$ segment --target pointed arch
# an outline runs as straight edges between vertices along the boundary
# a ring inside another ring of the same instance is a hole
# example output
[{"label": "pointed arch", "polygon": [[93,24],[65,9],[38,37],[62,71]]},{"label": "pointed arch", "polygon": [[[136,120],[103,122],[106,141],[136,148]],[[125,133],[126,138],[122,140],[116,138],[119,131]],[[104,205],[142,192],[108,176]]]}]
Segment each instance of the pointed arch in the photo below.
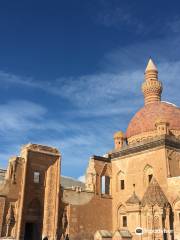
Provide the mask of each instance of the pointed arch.
[{"label": "pointed arch", "polygon": [[117,212],[117,226],[119,229],[123,227],[127,227],[127,210],[125,205],[121,203],[118,205]]},{"label": "pointed arch", "polygon": [[152,179],[154,175],[153,167],[151,165],[147,164],[146,164],[143,170],[143,178],[144,186],[147,187]]},{"label": "pointed arch", "polygon": [[106,163],[106,165],[105,163],[101,172],[101,176],[109,176],[109,178],[112,174],[112,170],[109,164]]},{"label": "pointed arch", "polygon": [[180,201],[180,197],[178,195],[175,200],[174,200],[172,204],[173,208],[174,209],[178,207],[176,206],[179,206]]}]

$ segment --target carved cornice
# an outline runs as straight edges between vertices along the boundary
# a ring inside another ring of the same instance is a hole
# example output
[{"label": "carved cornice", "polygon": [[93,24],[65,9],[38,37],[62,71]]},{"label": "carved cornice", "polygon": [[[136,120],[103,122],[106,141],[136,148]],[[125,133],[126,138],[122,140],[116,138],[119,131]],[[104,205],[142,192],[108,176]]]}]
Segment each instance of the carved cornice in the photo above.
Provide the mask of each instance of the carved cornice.
[{"label": "carved cornice", "polygon": [[108,162],[112,161],[111,160],[109,157],[105,157],[93,155],[91,158],[91,159],[99,161]]},{"label": "carved cornice", "polygon": [[166,147],[170,147],[178,149],[180,149],[180,140],[172,136],[164,135],[157,137],[150,140],[146,140],[139,143],[140,144],[135,144],[130,146],[126,146],[121,150],[117,152],[113,152],[110,154],[110,158],[113,159],[124,156],[137,153],[155,148],[163,146]]},{"label": "carved cornice", "polygon": [[60,155],[60,151],[59,153],[58,149],[48,146],[41,145],[37,144],[30,144],[32,143],[25,145],[22,147],[22,151],[27,150],[38,152],[49,154],[54,155]]}]

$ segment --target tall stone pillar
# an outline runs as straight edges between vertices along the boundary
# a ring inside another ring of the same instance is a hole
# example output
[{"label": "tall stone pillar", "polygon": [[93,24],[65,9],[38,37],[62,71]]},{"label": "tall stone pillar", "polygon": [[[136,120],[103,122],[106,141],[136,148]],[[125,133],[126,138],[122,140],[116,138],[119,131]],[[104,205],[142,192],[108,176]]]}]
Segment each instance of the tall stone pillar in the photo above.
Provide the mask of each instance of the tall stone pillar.
[{"label": "tall stone pillar", "polygon": [[18,223],[17,221],[16,235],[16,239],[19,240],[24,239],[23,233],[24,227],[23,216],[25,205],[25,199],[26,181],[27,181],[26,177],[27,173],[28,155],[28,150],[25,149],[22,153],[22,158],[24,158],[23,168],[22,181],[22,189],[18,205],[18,209],[17,213],[18,213],[17,217]]},{"label": "tall stone pillar", "polygon": [[45,195],[44,212],[43,231],[43,237],[48,237],[49,240],[56,240],[57,238],[58,224],[58,218],[59,198],[59,190],[60,186],[59,185],[60,167],[58,163],[60,161],[56,161],[53,165],[51,165],[47,171],[46,182]]}]

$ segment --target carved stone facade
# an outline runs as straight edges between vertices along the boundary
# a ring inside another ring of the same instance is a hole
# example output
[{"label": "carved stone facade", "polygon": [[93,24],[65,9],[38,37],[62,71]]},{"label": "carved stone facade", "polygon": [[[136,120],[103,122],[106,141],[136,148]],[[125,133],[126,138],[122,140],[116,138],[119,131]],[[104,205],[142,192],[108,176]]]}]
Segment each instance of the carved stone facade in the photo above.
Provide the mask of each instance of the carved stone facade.
[{"label": "carved stone facade", "polygon": [[58,151],[55,151],[49,147],[28,144],[22,148],[20,157],[14,157],[10,160],[5,179],[2,188],[2,195],[5,191],[4,198],[1,197],[1,205],[2,205],[0,217],[2,222],[0,225],[2,229],[0,233],[2,237],[13,237],[16,239],[25,239],[23,238],[32,239],[42,239],[42,237],[46,236],[50,239],[56,239],[58,232],[58,214],[60,195],[59,196],[60,184],[60,155]]},{"label": "carved stone facade", "polygon": [[19,156],[10,159],[7,171],[0,171],[0,238],[5,239],[9,238],[19,240],[25,239],[38,240],[42,239],[57,240],[98,240],[102,239],[123,240],[148,240],[152,239],[161,240],[180,240],[180,234],[180,108],[167,102],[161,102],[162,83],[158,79],[158,70],[154,63],[150,60],[145,72],[145,81],[142,87],[146,105],[138,111],[130,122],[126,132],[119,131],[114,134],[114,149],[108,152],[103,156],[92,156],[87,167],[85,183],[66,177],[61,177],[61,155],[57,149],[36,144],[28,144],[23,147]]}]

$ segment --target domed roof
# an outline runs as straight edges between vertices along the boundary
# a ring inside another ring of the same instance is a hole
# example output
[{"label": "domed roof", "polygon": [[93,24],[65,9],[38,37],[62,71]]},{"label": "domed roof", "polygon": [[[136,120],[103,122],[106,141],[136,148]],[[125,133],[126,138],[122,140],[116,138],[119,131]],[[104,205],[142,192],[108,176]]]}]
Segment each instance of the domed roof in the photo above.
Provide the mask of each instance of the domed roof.
[{"label": "domed roof", "polygon": [[133,196],[129,196],[131,197],[126,201],[126,204],[139,204],[140,202],[140,200],[136,194],[135,191],[134,191],[132,195]]},{"label": "domed roof", "polygon": [[114,139],[117,138],[124,138],[124,135],[122,131],[119,131],[114,134]]},{"label": "domed roof", "polygon": [[149,104],[146,105],[137,112],[130,122],[128,127],[126,133],[127,138],[146,132],[152,131],[156,129],[155,124],[156,123],[158,119],[162,119],[169,123],[169,129],[178,130],[180,130],[180,108],[170,103],[164,102],[157,102]]}]

